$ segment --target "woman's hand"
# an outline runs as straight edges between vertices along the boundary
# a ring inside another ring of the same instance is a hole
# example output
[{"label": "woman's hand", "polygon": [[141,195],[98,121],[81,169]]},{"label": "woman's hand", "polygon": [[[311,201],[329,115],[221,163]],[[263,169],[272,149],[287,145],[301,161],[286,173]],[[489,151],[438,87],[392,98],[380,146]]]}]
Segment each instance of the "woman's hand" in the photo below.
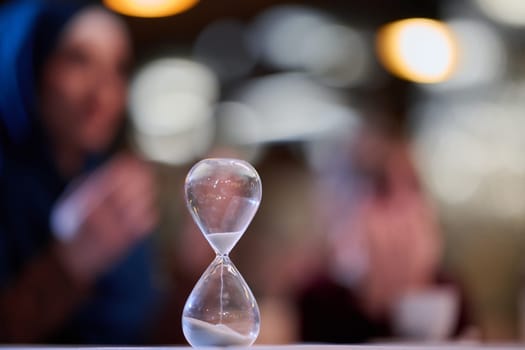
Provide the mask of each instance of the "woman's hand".
[{"label": "woman's hand", "polygon": [[130,250],[135,243],[150,234],[157,222],[157,211],[155,207],[155,187],[153,174],[149,166],[144,162],[130,155],[120,155],[111,160],[108,164],[88,177],[64,198],[58,208],[66,211],[77,220],[76,224],[69,226],[75,230],[67,234],[63,240],[58,243],[56,249],[57,253],[75,279],[82,283],[88,283],[107,270]]}]

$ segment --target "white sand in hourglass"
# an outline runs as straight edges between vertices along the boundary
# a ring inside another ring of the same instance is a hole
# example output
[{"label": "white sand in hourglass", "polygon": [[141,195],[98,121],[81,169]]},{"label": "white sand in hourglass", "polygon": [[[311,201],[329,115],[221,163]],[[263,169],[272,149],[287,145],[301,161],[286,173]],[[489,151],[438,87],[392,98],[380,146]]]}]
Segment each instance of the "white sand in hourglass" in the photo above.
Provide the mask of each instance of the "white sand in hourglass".
[{"label": "white sand in hourglass", "polygon": [[214,324],[188,317],[183,317],[184,332],[191,341],[191,344],[195,346],[248,346],[252,344],[255,336],[242,335],[224,324]]},{"label": "white sand in hourglass", "polygon": [[229,253],[236,244],[243,234],[243,231],[237,232],[231,232],[217,233],[207,234],[206,236],[212,246],[216,248],[219,254],[223,255]]}]

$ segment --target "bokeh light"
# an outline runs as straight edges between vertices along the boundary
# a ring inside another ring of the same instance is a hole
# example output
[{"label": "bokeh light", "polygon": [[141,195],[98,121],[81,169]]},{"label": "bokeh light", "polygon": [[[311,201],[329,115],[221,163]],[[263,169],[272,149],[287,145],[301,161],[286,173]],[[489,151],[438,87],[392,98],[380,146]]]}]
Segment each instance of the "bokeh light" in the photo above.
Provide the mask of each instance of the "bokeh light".
[{"label": "bokeh light", "polygon": [[475,0],[478,6],[483,12],[485,15],[495,21],[512,26],[525,26],[525,2],[521,0]]},{"label": "bokeh light", "polygon": [[332,23],[332,19],[324,13],[317,9],[303,6],[291,5],[273,7],[259,15],[254,22],[251,33],[250,47],[257,56],[264,62],[274,67],[282,69],[294,69],[303,68],[304,56],[302,52],[305,46],[309,44],[310,35],[323,26]]},{"label": "bokeh light", "polygon": [[249,106],[243,103],[234,101],[224,101],[218,105],[215,111],[217,144],[236,151],[236,156],[253,163],[257,162],[264,153],[264,144],[256,141],[261,139],[260,134],[263,130],[261,124],[262,120],[258,116],[255,110]]},{"label": "bokeh light", "polygon": [[[254,80],[243,87],[237,98],[239,102],[249,107],[258,122],[259,131],[254,136],[257,142],[309,141],[327,137],[332,137],[352,127],[355,123],[357,116],[353,109],[347,105],[345,100],[341,93],[323,86],[302,74],[287,73],[285,74],[277,74]],[[247,125],[238,123],[238,127],[248,127]],[[242,129],[236,132],[243,134]]]},{"label": "bokeh light", "polygon": [[372,49],[367,43],[363,34],[352,28],[338,24],[326,25],[319,28],[309,36],[309,44],[305,46],[303,51],[304,57],[304,68],[314,76],[325,84],[336,87],[344,87],[356,85],[365,81],[369,76],[371,71],[372,53]]},{"label": "bokeh light", "polygon": [[522,117],[522,103],[508,103],[504,105],[493,101],[474,98],[469,101],[442,101],[428,102],[420,106],[417,113],[422,119],[416,135],[416,154],[428,186],[433,192],[441,203],[464,215],[524,222],[525,203],[522,194],[525,190],[525,161],[522,156],[525,146],[525,142],[522,136],[525,129],[525,121]]},{"label": "bokeh light", "polygon": [[478,20],[466,19],[454,19],[446,22],[454,33],[461,49],[458,56],[458,63],[450,79],[442,83],[430,85],[427,87],[435,91],[454,91],[475,88],[483,88],[495,83],[501,82],[507,69],[508,59],[507,49],[504,42],[498,33],[490,26]]},{"label": "bokeh light", "polygon": [[104,4],[109,8],[115,11],[126,15],[140,17],[163,17],[177,14],[185,11],[194,6],[199,0],[104,0]]},{"label": "bokeh light", "polygon": [[420,18],[412,18],[390,23],[379,30],[377,37],[377,50],[379,57],[385,68],[395,75],[408,80],[420,83],[435,83],[447,80],[455,70],[458,53],[458,46],[453,33],[446,24],[435,20]]},{"label": "bokeh light", "polygon": [[372,49],[367,43],[363,33],[346,25],[341,24],[329,15],[317,9],[304,6],[292,5],[283,5],[270,8],[257,17],[252,27],[249,44],[256,57],[272,67],[284,70],[298,70],[310,74],[327,85],[341,87],[356,85],[364,81],[369,75],[372,59]]},{"label": "bokeh light", "polygon": [[165,58],[151,61],[139,71],[131,83],[130,96],[130,108],[131,118],[134,129],[134,139],[139,149],[150,159],[171,164],[178,164],[186,162],[203,155],[209,148],[213,140],[214,131],[213,114],[214,105],[218,97],[219,92],[218,81],[212,71],[203,65],[186,59],[170,58]]}]

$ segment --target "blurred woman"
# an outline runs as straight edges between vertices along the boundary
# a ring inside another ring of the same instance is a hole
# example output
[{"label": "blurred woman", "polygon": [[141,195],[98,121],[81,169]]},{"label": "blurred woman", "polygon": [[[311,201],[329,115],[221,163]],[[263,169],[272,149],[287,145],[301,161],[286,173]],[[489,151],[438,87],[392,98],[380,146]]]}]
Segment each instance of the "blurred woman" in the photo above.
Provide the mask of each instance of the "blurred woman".
[{"label": "blurred woman", "polygon": [[327,239],[328,253],[326,272],[302,292],[298,300],[298,307],[301,313],[301,332],[303,341],[347,343],[363,342],[394,337],[441,341],[460,334],[467,325],[465,304],[457,284],[445,279],[439,268],[443,244],[434,211],[419,181],[417,173],[410,156],[410,145],[405,139],[388,135],[385,131],[364,127],[362,132],[349,147],[350,152],[338,159],[325,175],[329,179],[323,188],[323,199],[324,221],[328,231]]},{"label": "blurred woman", "polygon": [[131,57],[130,39],[123,23],[115,16],[98,7],[75,6],[70,2],[19,0],[0,6],[0,342],[51,343],[139,343],[156,297],[156,292],[151,279],[151,255],[148,237],[156,223],[153,176],[147,165],[130,154],[116,153],[115,140],[122,125],[126,96],[127,72]]}]

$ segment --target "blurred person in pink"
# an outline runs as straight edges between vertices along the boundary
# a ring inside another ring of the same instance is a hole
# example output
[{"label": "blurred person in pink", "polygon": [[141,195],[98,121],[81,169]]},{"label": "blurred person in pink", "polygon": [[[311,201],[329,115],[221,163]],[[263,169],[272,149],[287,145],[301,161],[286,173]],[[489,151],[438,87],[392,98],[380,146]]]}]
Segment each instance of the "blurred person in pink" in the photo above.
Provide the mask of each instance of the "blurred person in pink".
[{"label": "blurred person in pink", "polygon": [[[300,312],[302,340],[306,341],[346,343],[353,343],[393,337],[412,337],[425,340],[442,340],[457,332],[465,323],[465,313],[455,286],[441,277],[440,266],[443,243],[434,210],[420,183],[410,155],[410,145],[400,137],[388,135],[382,130],[364,127],[361,133],[348,147],[349,152],[344,152],[324,174],[320,200],[324,226],[327,230],[327,255],[325,273],[300,294],[298,305]],[[429,318],[440,319],[444,321],[426,322]],[[428,314],[429,309],[437,312],[432,316]],[[416,317],[424,317],[424,322]]]},{"label": "blurred person in pink", "polygon": [[99,7],[81,5],[71,1],[22,0],[9,2],[0,7],[0,304],[0,342],[130,344],[140,342],[157,294],[151,276],[152,263],[149,236],[156,224],[155,195],[153,175],[146,163],[130,154],[118,152],[117,136],[123,125],[131,51],[128,32],[120,19]]}]

